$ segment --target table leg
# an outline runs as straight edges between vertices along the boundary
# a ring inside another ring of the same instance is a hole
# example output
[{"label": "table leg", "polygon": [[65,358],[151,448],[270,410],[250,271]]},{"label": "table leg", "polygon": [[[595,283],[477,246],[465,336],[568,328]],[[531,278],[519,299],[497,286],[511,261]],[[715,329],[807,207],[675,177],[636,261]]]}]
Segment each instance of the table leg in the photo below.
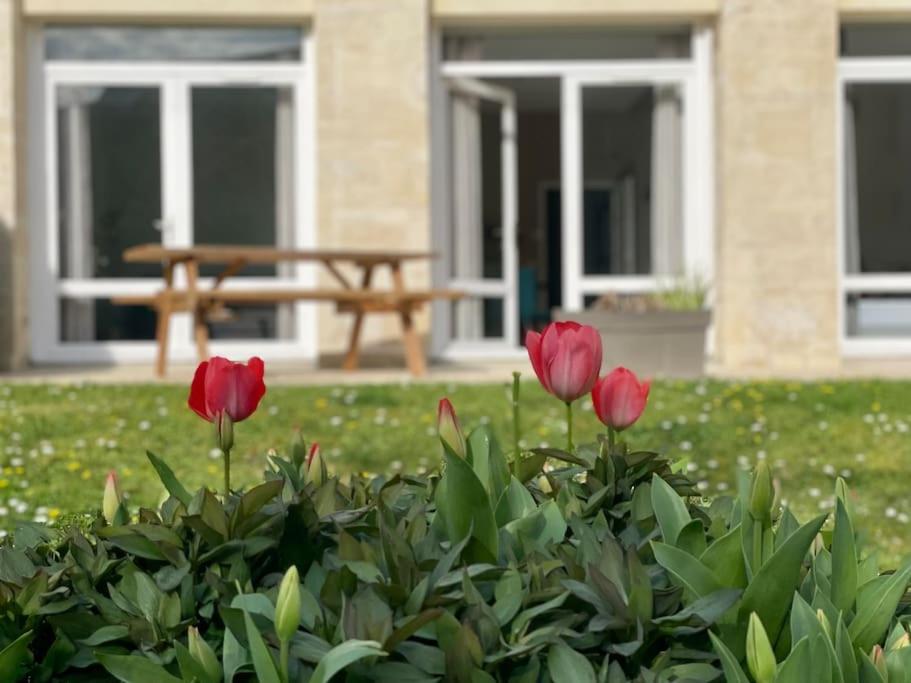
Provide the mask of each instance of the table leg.
[{"label": "table leg", "polygon": [[165,287],[159,299],[157,307],[156,334],[157,349],[156,368],[156,375],[162,377],[166,374],[169,330],[172,303],[173,275],[173,265],[169,262],[164,265],[164,275]]},{"label": "table leg", "polygon": [[[424,351],[420,338],[415,328],[412,314],[413,306],[404,303],[399,312],[402,328],[403,343],[407,367],[413,376],[423,376],[426,372],[426,363]],[[399,293],[405,293],[404,281],[400,262],[393,262],[391,266],[393,285],[394,290]]]},{"label": "table leg", "polygon": [[413,376],[423,376],[426,372],[426,364],[424,352],[420,338],[414,326],[412,315],[412,310],[410,306],[403,306],[400,310],[400,315],[402,327],[403,341],[407,366]]},{"label": "table leg", "polygon": [[198,285],[198,263],[193,260],[188,260],[185,265],[187,275],[188,301],[188,307],[193,316],[194,330],[194,337],[196,342],[198,358],[200,362],[207,360],[209,356],[208,344],[209,338],[205,318],[204,306],[197,297]]},{"label": "table leg", "polygon": [[[359,344],[365,313],[362,307],[357,307],[354,318],[347,351],[342,366],[345,371],[352,371],[358,368],[359,361]],[[372,277],[373,269],[373,265],[368,265],[364,267],[361,285],[361,289],[365,290],[369,289]]]}]

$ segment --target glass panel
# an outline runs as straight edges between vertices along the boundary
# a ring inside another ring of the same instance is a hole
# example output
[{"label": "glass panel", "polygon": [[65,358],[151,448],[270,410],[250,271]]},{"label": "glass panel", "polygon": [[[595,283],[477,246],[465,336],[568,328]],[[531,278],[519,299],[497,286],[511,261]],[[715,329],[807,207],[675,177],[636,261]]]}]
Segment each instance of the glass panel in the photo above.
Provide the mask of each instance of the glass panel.
[{"label": "glass panel", "polygon": [[582,89],[583,223],[583,273],[589,275],[680,274],[682,267],[682,99],[677,86],[591,86]]},{"label": "glass panel", "polygon": [[251,306],[230,306],[213,315],[207,323],[211,339],[288,339],[294,337],[293,324],[293,306],[289,304],[267,304]]},{"label": "glass panel", "polygon": [[448,61],[489,60],[552,60],[683,58],[690,57],[690,31],[688,27],[631,27],[615,28],[555,27],[543,28],[471,28],[449,30],[444,38],[444,59]]},{"label": "glass panel", "polygon": [[120,87],[64,86],[57,90],[58,225],[60,274],[66,278],[160,277],[161,268],[156,264],[128,264],[123,262],[122,253],[127,247],[162,240],[155,224],[161,216],[160,96],[157,87]]},{"label": "glass panel", "polygon": [[45,29],[45,58],[53,60],[211,61],[301,61],[301,31],[297,28],[276,27],[260,28],[196,27],[78,26],[50,26]]},{"label": "glass panel", "polygon": [[67,299],[60,300],[60,333],[62,342],[80,342],[130,340],[153,340],[155,336],[156,315],[150,308],[143,306],[127,306],[115,305],[106,299]]},{"label": "glass panel", "polygon": [[884,83],[850,85],[846,92],[844,124],[845,138],[845,252],[847,273],[911,272],[911,195],[907,188],[911,172],[911,84]]},{"label": "glass panel", "polygon": [[[293,200],[293,179],[294,117],[292,91],[288,88],[266,87],[195,87],[192,92],[194,242],[198,244],[235,244],[291,247],[294,243]],[[247,267],[240,275],[270,276],[276,274],[276,266]],[[203,275],[216,275],[224,266],[206,266]],[[291,275],[289,270],[280,274]]]},{"label": "glass panel", "polygon": [[499,279],[503,277],[503,227],[500,104],[458,93],[453,93],[451,100],[451,206],[451,247],[448,251],[451,256],[451,271],[454,278],[471,280],[484,279]]},{"label": "glass panel", "polygon": [[471,297],[454,302],[452,318],[453,323],[452,338],[459,341],[476,341],[488,339],[502,339],[504,332],[504,311],[503,300],[498,298],[475,298]]},{"label": "glass panel", "polygon": [[890,23],[871,23],[843,25],[840,34],[840,55],[845,56],[906,56],[911,55],[911,24]]},{"label": "glass panel", "polygon": [[848,296],[846,310],[846,330],[849,337],[911,337],[911,298],[906,294],[858,294]]}]

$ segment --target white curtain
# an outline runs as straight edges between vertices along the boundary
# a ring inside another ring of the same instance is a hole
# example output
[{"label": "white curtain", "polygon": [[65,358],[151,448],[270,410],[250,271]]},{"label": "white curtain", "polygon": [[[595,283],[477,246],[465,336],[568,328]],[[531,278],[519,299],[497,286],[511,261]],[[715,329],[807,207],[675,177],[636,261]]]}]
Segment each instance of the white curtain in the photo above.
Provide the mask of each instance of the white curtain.
[{"label": "white curtain", "polygon": [[[66,200],[61,208],[61,218],[63,225],[63,271],[66,277],[72,279],[91,279],[94,273],[94,246],[93,231],[91,133],[89,106],[100,97],[101,91],[96,88],[69,88],[61,91],[59,105],[62,110],[62,141],[63,153],[60,161],[63,165],[62,192]],[[70,300],[65,303],[62,313],[62,337],[68,341],[90,341],[95,339],[95,325],[94,304],[93,300]]]},{"label": "white curtain", "polygon": [[[483,262],[482,173],[480,104],[477,98],[454,92],[451,97],[451,234],[452,272],[454,279],[481,279]],[[483,337],[483,309],[481,300],[470,298],[456,303],[455,330],[458,339],[478,339]]]},{"label": "white curtain", "polygon": [[[480,279],[483,274],[483,218],[482,195],[481,114],[479,99],[451,89],[449,98],[450,142],[449,186],[450,190],[450,252],[452,256],[451,273],[454,279]],[[466,298],[454,304],[454,336],[461,340],[482,339],[484,334],[482,301],[476,298]],[[444,45],[445,59],[482,59],[482,41],[472,38],[449,38]]]},{"label": "white curtain", "polygon": [[[651,199],[651,270],[653,274],[677,276],[683,271],[682,245],[682,103],[677,86],[657,86],[654,90],[652,118]],[[682,53],[683,46],[675,38],[663,39],[658,48],[658,56],[666,58],[679,57]]]},{"label": "white curtain", "polygon": [[[275,116],[275,147],[274,152],[275,174],[275,222],[276,246],[280,248],[291,248],[295,247],[294,230],[294,111],[293,92],[288,88],[279,88],[277,92]],[[280,339],[292,339],[295,335],[295,306],[291,302],[277,305],[276,335]],[[291,278],[295,275],[296,264],[284,261],[277,266],[277,276]]]}]

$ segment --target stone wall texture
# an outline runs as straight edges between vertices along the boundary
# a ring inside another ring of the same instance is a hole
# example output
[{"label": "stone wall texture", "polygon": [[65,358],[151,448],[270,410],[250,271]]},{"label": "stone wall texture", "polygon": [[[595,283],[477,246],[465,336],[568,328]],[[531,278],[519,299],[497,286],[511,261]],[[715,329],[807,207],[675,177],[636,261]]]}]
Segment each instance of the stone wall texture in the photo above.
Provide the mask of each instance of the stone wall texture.
[{"label": "stone wall texture", "polygon": [[27,261],[24,213],[24,154],[25,134],[22,113],[24,109],[24,93],[22,73],[22,51],[20,13],[17,0],[0,0],[0,370],[20,367],[26,362],[26,295]]},{"label": "stone wall texture", "polygon": [[[429,15],[425,0],[317,0],[315,6],[318,159],[317,164],[317,225],[319,246],[333,247],[428,250],[430,246],[429,95]],[[331,307],[323,306],[319,318],[319,348],[322,353],[340,352],[347,340],[351,317],[337,315]],[[363,338],[366,343],[399,337],[399,321],[391,315],[368,316]],[[427,263],[404,266],[406,281],[411,287],[429,287],[430,269]],[[385,272],[375,281],[383,288],[391,286]],[[420,328],[427,330],[427,312],[419,320]]]},{"label": "stone wall texture", "polygon": [[722,373],[784,375],[823,375],[836,372],[840,364],[837,291],[836,232],[836,83],[838,18],[836,0],[725,0],[718,22],[716,87],[718,163],[716,357]]}]

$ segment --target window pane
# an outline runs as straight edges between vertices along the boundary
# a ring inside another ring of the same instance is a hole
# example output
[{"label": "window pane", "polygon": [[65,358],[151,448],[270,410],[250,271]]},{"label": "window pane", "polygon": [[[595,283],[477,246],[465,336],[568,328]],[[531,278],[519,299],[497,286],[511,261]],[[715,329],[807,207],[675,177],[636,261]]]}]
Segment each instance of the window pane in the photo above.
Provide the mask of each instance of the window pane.
[{"label": "window pane", "polygon": [[154,87],[121,87],[67,86],[57,90],[58,223],[60,271],[64,278],[159,277],[161,268],[156,264],[128,264],[123,262],[122,253],[127,247],[162,240],[156,224],[161,216],[160,106],[158,89]]},{"label": "window pane", "polygon": [[682,100],[677,86],[591,86],[582,90],[583,122],[583,272],[587,275],[681,274],[682,266]]},{"label": "window pane", "polygon": [[107,299],[67,299],[60,300],[60,328],[61,342],[119,341],[126,340],[153,340],[155,336],[155,314],[150,308],[143,306],[127,306],[115,305]]},{"label": "window pane", "polygon": [[911,177],[911,84],[884,83],[850,85],[846,92],[844,125],[845,137],[845,252],[847,273],[911,272],[911,195],[908,191],[908,182]]},{"label": "window pane", "polygon": [[669,26],[665,27],[629,27],[610,29],[575,27],[549,27],[545,30],[532,28],[471,28],[449,30],[444,38],[443,54],[446,61],[501,60],[551,60],[684,58],[689,56],[690,31],[688,27]]},{"label": "window pane", "polygon": [[[194,242],[200,244],[258,245],[290,247],[294,245],[293,202],[293,100],[291,89],[270,87],[197,87],[192,90],[194,225]],[[246,268],[239,275],[276,275],[276,267],[267,265]],[[216,275],[224,266],[203,267],[203,274]]]},{"label": "window pane", "polygon": [[478,298],[471,297],[453,302],[453,314],[451,319],[453,323],[452,338],[459,341],[476,341],[488,339],[501,339],[504,334],[504,311],[503,300],[498,298]]},{"label": "window pane", "polygon": [[911,298],[906,294],[859,294],[847,296],[846,318],[847,336],[852,337],[911,337]]},{"label": "window pane", "polygon": [[843,26],[840,33],[840,55],[845,56],[906,56],[911,55],[911,24],[891,23],[879,23],[851,24]]},{"label": "window pane", "polygon": [[264,305],[238,306],[229,306],[215,313],[207,323],[211,339],[289,339],[294,337],[293,319],[293,304],[266,304]]},{"label": "window pane", "polygon": [[44,29],[46,59],[91,60],[175,61],[301,61],[301,31],[296,28],[158,27],[100,26],[51,26]]}]

